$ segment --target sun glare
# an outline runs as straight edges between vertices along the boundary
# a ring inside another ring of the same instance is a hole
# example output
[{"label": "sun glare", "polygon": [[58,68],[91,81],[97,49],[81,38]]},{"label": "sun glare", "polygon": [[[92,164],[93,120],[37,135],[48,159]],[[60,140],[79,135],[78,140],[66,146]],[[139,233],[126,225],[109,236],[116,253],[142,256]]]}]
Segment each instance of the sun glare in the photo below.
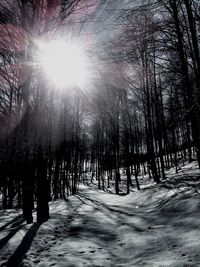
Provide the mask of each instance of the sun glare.
[{"label": "sun glare", "polygon": [[88,79],[89,69],[88,69],[86,56],[82,48],[76,44],[72,43],[68,43],[64,41],[59,41],[55,40],[50,42],[46,44],[42,43],[40,46],[41,50],[40,58],[43,69],[48,79],[52,82],[58,87],[66,87],[76,85],[80,87],[84,87]]}]

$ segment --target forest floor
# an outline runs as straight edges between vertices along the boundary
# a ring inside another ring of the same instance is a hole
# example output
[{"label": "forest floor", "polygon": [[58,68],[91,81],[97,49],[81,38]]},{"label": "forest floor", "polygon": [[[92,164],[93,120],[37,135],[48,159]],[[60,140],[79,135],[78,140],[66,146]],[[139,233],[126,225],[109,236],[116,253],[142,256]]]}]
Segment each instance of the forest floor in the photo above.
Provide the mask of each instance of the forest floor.
[{"label": "forest floor", "polygon": [[125,196],[118,196],[101,191],[92,186],[80,184],[79,195],[69,197],[67,201],[59,200],[50,203],[50,220],[40,225],[36,223],[26,225],[21,223],[21,211],[13,210],[0,211],[0,266],[32,266],[45,267],[50,266],[67,267],[71,266],[78,267],[84,266],[89,267],[115,267],[125,266],[129,267],[150,266],[154,267],[161,266],[181,267],[186,266],[200,266],[200,173],[197,169],[197,163],[193,162],[182,167],[176,175],[172,169],[167,174],[167,179],[156,185],[148,180],[140,191],[135,191]]}]

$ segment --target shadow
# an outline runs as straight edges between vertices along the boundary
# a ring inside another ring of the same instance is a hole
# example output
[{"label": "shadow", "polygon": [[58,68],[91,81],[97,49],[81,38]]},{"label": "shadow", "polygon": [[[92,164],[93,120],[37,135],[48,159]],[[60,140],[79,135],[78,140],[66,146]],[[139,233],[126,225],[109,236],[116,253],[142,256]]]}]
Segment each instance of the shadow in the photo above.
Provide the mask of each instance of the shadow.
[{"label": "shadow", "polygon": [[[180,266],[187,266],[187,260],[185,255],[191,254],[190,258],[195,258],[199,257],[195,242],[189,243],[191,251],[188,253],[187,248],[188,244],[184,239],[191,232],[192,239],[195,239],[195,234],[198,235],[199,231],[199,223],[196,219],[200,209],[199,200],[198,196],[194,197],[191,193],[185,194],[179,194],[173,195],[169,194],[167,189],[166,194],[162,195],[162,198],[152,192],[153,201],[146,199],[148,205],[137,208],[133,207],[137,204],[123,206],[106,203],[88,194],[80,193],[77,197],[83,205],[89,205],[93,207],[92,214],[87,213],[87,208],[77,223],[71,227],[69,233],[71,237],[80,238],[87,240],[93,240],[100,246],[105,248],[105,244],[108,244],[107,250],[109,257],[113,259],[113,265],[106,265],[109,266],[154,266],[154,261],[163,261],[168,260],[167,252],[173,255],[171,262],[173,263],[173,257],[178,259]],[[184,182],[199,183],[198,177],[188,177],[183,179]],[[103,213],[102,220],[95,219],[95,211]],[[179,181],[173,181],[174,185],[180,183]],[[113,221],[113,231],[111,231],[111,225]],[[109,249],[115,246],[116,250]],[[196,266],[199,264],[195,264],[191,266]],[[103,220],[104,216],[107,220]]]},{"label": "shadow", "polygon": [[116,240],[116,236],[113,232],[109,230],[105,222],[100,222],[92,217],[88,215],[89,216],[85,216],[79,224],[80,225],[71,225],[69,229],[69,236],[73,237],[74,238],[82,238],[84,237],[91,240],[94,239],[104,242],[108,242],[112,241],[112,242]]},{"label": "shadow", "polygon": [[[119,226],[125,225],[131,227],[134,231],[138,232],[142,232],[144,231],[143,227],[141,227],[138,225],[133,223],[131,224],[127,222],[126,223],[126,218],[131,217],[137,217],[143,219],[148,225],[148,219],[152,224],[153,220],[153,218],[149,219],[149,214],[145,217],[140,214],[140,211],[136,209],[135,210],[133,208],[131,209],[127,207],[126,206],[126,210],[122,209],[119,209],[119,207],[111,207],[108,205],[95,199],[82,195],[80,196],[81,195],[77,196],[82,203],[88,205],[88,204],[87,200],[91,202],[94,209],[95,210],[104,213],[108,218],[113,219],[113,215],[115,216],[114,220],[116,221]],[[98,227],[96,227],[94,233],[98,234],[98,230],[97,232]],[[85,225],[91,221],[89,218],[88,222],[85,222]],[[112,235],[111,239],[113,240],[114,238]],[[91,228],[89,232],[92,232]],[[134,210],[134,214],[133,215],[133,210]],[[108,234],[109,236],[109,233],[105,233]]]},{"label": "shadow", "polygon": [[21,243],[18,247],[13,254],[3,266],[10,267],[15,267],[19,266],[19,265],[22,261],[25,255],[28,251],[34,239],[41,224],[37,223],[34,223],[25,235]]},{"label": "shadow", "polygon": [[17,226],[18,224],[22,222],[22,215],[20,215],[16,217],[12,220],[8,222],[2,226],[0,227],[0,231],[2,231],[10,225],[11,225],[10,228]]},{"label": "shadow", "polygon": [[[93,183],[95,182],[90,180],[91,179],[85,179],[83,182],[83,184],[93,190],[100,190],[100,191],[115,195],[115,194],[114,190],[113,192],[111,191],[112,187],[113,186],[108,187],[107,185],[104,186],[104,190],[101,185],[101,188],[98,188],[98,184],[97,183]],[[126,193],[122,192],[118,195],[122,195],[122,196],[126,195]]]},{"label": "shadow", "polygon": [[9,232],[5,237],[0,240],[0,250],[15,234],[20,230],[21,226],[21,223],[19,223],[18,227],[17,227]]}]

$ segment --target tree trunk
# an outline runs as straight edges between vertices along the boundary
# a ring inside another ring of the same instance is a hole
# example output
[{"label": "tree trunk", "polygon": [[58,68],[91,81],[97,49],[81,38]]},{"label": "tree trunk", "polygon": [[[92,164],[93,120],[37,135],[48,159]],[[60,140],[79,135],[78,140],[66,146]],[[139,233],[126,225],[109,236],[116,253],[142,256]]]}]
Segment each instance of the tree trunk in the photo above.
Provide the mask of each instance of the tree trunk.
[{"label": "tree trunk", "polygon": [[47,175],[46,170],[47,168],[45,159],[41,147],[38,148],[37,161],[37,174],[36,178],[37,182],[37,222],[40,223],[47,221],[50,218],[49,213],[48,198],[49,194],[48,190]]}]

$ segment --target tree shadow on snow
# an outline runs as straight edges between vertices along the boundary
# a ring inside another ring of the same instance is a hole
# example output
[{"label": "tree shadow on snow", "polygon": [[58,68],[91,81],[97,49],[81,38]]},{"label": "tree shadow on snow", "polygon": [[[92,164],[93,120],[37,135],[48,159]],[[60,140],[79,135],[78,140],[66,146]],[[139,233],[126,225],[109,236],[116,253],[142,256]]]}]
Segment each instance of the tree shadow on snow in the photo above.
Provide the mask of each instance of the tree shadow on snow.
[{"label": "tree shadow on snow", "polygon": [[[12,220],[12,221],[8,223],[3,226],[2,226],[1,230],[5,229],[6,227],[10,225],[10,230],[10,232],[4,237],[0,240],[0,249],[3,248],[4,244],[5,246],[7,242],[21,229],[22,225],[21,226],[22,221],[17,219],[19,219],[18,217]],[[13,224],[11,225],[9,224]]]},{"label": "tree shadow on snow", "polygon": [[20,215],[16,217],[10,221],[6,223],[0,227],[0,231],[2,231],[8,227],[9,225],[9,228],[12,228],[18,225],[22,222],[22,215]]},{"label": "tree shadow on snow", "polygon": [[[174,226],[178,226],[182,228],[191,227],[191,229],[195,229],[199,227],[197,222],[194,219],[194,211],[200,211],[200,206],[198,200],[193,196],[191,202],[191,195],[181,195],[183,194],[169,196],[162,200],[158,199],[148,209],[145,207],[135,208],[129,206],[120,208],[119,206],[114,206],[110,207],[110,206],[96,199],[91,198],[81,194],[79,197],[83,204],[88,204],[88,200],[95,210],[105,213],[107,217],[112,219],[112,215],[115,214],[115,220],[118,225],[125,225],[131,227],[134,231],[138,232],[142,232],[146,230],[149,226],[160,225],[166,225],[173,224]],[[127,219],[130,218],[131,220]]]},{"label": "tree shadow on snow", "polygon": [[[124,251],[121,255],[114,255],[119,264],[121,260],[125,264],[130,262],[134,262],[134,266],[138,266],[141,264],[148,266],[148,260],[152,260],[152,254],[154,258],[162,261],[163,258],[167,258],[165,251],[170,251],[171,254],[177,256],[181,263],[182,264],[184,262],[187,249],[187,242],[184,243],[184,238],[185,234],[192,235],[195,230],[197,234],[200,230],[198,222],[195,221],[196,216],[195,213],[200,213],[200,207],[198,199],[193,196],[180,194],[176,195],[169,195],[166,199],[155,201],[152,206],[148,209],[144,207],[136,208],[129,206],[110,206],[100,200],[82,194],[77,196],[83,204],[92,206],[93,208],[92,213],[100,212],[113,221],[117,229],[110,234],[109,229],[112,229],[109,224],[109,219],[107,222],[107,226],[103,218],[99,222],[91,213],[85,213],[81,218],[81,223],[76,226],[71,228],[71,232],[70,234],[76,237],[81,236],[85,238],[94,238],[99,245],[103,246],[104,235],[108,235],[108,241],[118,241],[119,235],[118,237],[117,232],[122,233],[132,233],[130,244],[121,243],[121,249]],[[195,247],[195,243],[191,243],[190,252],[192,256],[197,257],[197,251]],[[112,256],[114,252],[107,248]],[[137,243],[137,239],[145,241]],[[119,245],[120,243],[115,243]]]},{"label": "tree shadow on snow", "polygon": [[74,238],[85,237],[89,238],[87,239],[91,239],[95,238],[97,240],[104,242],[114,241],[116,238],[115,234],[107,228],[105,223],[101,222],[99,222],[90,216],[88,215],[83,219],[79,225],[72,225],[69,230],[69,235]]},{"label": "tree shadow on snow", "polygon": [[[131,227],[134,231],[139,232],[143,232],[144,228],[139,225],[135,223],[129,223],[127,220],[128,217],[133,217],[133,216],[141,219],[142,220],[147,220],[152,222],[152,218],[151,217],[150,219],[148,214],[145,219],[143,216],[143,212],[142,214],[139,210],[135,209],[135,213],[133,213],[133,209],[127,208],[126,210],[124,209],[119,210],[109,206],[104,203],[92,198],[86,197],[88,196],[80,195],[82,196],[77,196],[81,201],[84,204],[88,205],[88,204],[87,200],[91,202],[94,209],[94,211],[101,212],[106,215],[106,216],[112,220],[114,219],[114,221],[118,226],[122,226],[123,225]],[[91,217],[90,219],[89,213],[85,218],[86,222],[84,224],[86,225],[91,222]],[[97,226],[95,226],[94,233],[98,233],[98,229],[101,229]],[[112,235],[111,240],[115,239]],[[100,225],[102,225],[102,222],[99,222]],[[147,221],[146,221],[146,225],[147,225]],[[106,225],[105,228],[106,230]]]},{"label": "tree shadow on snow", "polygon": [[178,189],[182,187],[195,188],[200,189],[200,175],[196,173],[194,174],[189,174],[186,172],[182,172],[184,173],[176,174],[168,179],[164,180],[161,184],[162,187],[170,189]]},{"label": "tree shadow on snow", "polygon": [[22,261],[25,255],[28,251],[34,239],[41,224],[39,223],[34,223],[25,235],[22,240],[20,244],[13,254],[3,266],[10,267],[15,267],[19,266],[19,265]]}]

